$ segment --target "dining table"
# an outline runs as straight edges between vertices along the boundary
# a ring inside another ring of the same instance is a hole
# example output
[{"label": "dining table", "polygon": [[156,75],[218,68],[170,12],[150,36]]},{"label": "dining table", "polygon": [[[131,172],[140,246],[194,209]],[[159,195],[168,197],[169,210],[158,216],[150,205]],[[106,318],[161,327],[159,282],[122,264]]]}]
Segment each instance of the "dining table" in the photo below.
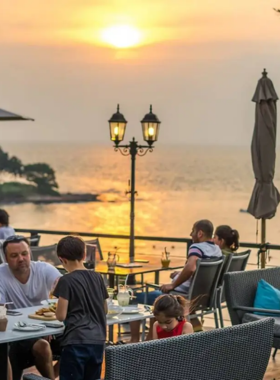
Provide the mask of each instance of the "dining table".
[{"label": "dining table", "polygon": [[131,267],[127,266],[128,267],[122,266],[116,266],[113,270],[109,270],[106,262],[98,262],[95,267],[95,271],[107,277],[108,277],[108,284],[110,288],[118,287],[120,278],[129,276],[130,275],[134,276],[141,275],[141,285],[144,286],[144,275],[154,273],[154,283],[159,285],[160,279],[160,272],[173,271],[184,268],[185,260],[184,258],[181,262],[177,262],[167,268],[165,268],[157,264],[143,264],[140,266]]},{"label": "dining table", "polygon": [[[40,324],[44,324],[44,321],[36,320],[29,318],[29,315],[34,314],[41,307],[40,305],[16,310],[22,314],[17,316],[7,316],[8,320],[7,328],[5,332],[0,332],[0,358],[1,380],[8,380],[8,356],[9,346],[11,343],[23,340],[38,338],[39,339],[48,336],[55,336],[63,334],[64,326],[59,328],[49,327],[36,331],[19,331],[15,330],[15,324],[21,322],[28,325],[29,324],[35,325]],[[113,327],[116,325],[127,323],[134,321],[142,321],[142,325],[144,328],[146,319],[154,317],[151,311],[143,305],[134,306],[133,309],[138,306],[138,312],[133,311],[133,313],[127,312],[126,314],[122,314],[113,317],[107,316],[107,323],[109,340],[113,340]],[[144,338],[145,330],[143,327],[142,332],[142,339]],[[50,321],[51,324],[59,321]]]}]

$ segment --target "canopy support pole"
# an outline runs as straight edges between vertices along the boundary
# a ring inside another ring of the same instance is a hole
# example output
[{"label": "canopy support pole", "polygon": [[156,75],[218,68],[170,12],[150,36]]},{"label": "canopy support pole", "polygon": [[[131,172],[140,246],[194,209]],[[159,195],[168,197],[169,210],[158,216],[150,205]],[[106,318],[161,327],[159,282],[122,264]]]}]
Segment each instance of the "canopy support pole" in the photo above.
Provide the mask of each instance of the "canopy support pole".
[{"label": "canopy support pole", "polygon": [[266,219],[263,219],[262,217],[261,222],[261,268],[265,268],[266,262],[266,227]]}]

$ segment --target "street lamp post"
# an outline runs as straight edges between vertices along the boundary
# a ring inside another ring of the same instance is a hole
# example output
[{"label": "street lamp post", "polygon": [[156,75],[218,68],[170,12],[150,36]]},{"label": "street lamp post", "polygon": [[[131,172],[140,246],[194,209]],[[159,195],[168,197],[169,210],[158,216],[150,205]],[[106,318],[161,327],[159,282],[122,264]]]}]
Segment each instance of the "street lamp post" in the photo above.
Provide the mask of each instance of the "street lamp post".
[{"label": "street lamp post", "polygon": [[[130,204],[130,234],[129,257],[129,262],[136,262],[135,257],[134,232],[135,208],[135,196],[136,192],[135,187],[135,168],[136,156],[145,156],[149,152],[153,152],[154,147],[153,144],[157,141],[158,137],[160,122],[157,116],[152,111],[152,106],[150,106],[150,112],[144,116],[141,122],[142,126],[143,138],[147,143],[149,145],[139,145],[134,137],[128,144],[120,145],[124,138],[127,122],[123,115],[119,111],[119,106],[118,104],[116,113],[112,115],[111,119],[109,120],[110,134],[111,141],[115,144],[114,148],[116,152],[118,151],[124,156],[131,156],[131,171],[130,190],[126,193],[130,193],[131,197]],[[138,260],[136,261],[140,262],[142,261]]]}]

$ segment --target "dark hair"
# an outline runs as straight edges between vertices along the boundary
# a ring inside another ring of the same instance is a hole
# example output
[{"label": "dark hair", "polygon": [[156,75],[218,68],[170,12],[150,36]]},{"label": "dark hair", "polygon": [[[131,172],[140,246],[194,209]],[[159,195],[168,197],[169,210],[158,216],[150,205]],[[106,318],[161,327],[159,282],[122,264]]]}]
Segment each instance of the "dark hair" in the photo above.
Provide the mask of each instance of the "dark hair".
[{"label": "dark hair", "polygon": [[21,235],[12,235],[5,239],[5,240],[2,247],[4,254],[6,254],[6,249],[8,245],[8,244],[13,243],[19,243],[23,241],[24,242],[28,245],[28,247],[30,246],[29,242],[27,238]]},{"label": "dark hair", "polygon": [[0,209],[0,224],[4,225],[5,226],[9,226],[9,215],[4,209]]},{"label": "dark hair", "polygon": [[166,294],[158,297],[155,301],[153,307],[153,313],[155,317],[161,313],[163,313],[166,317],[173,318],[181,318],[185,316],[187,312],[186,313],[186,309],[188,305],[188,301],[183,297],[179,295],[172,295]]},{"label": "dark hair", "polygon": [[239,247],[239,235],[238,231],[231,228],[230,226],[226,225],[221,225],[216,228],[215,235],[217,235],[219,239],[224,239],[226,247],[231,249],[233,252],[237,250]]},{"label": "dark hair", "polygon": [[194,229],[195,227],[196,232],[201,231],[204,233],[207,238],[212,238],[214,229],[213,225],[211,221],[204,219],[206,220],[202,220],[198,221],[194,224]]},{"label": "dark hair", "polygon": [[76,260],[80,261],[83,259],[85,252],[85,248],[86,246],[84,241],[80,238],[76,236],[68,236],[63,238],[58,242],[57,249],[57,256],[71,261],[75,261]]}]

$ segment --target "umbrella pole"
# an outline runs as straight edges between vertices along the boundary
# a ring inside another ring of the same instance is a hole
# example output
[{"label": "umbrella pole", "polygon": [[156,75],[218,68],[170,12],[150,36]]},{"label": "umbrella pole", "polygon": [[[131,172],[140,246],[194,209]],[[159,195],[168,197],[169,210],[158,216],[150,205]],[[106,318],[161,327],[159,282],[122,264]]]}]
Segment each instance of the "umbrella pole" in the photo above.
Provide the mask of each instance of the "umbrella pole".
[{"label": "umbrella pole", "polygon": [[266,219],[261,219],[261,254],[261,268],[265,268],[266,262],[266,249],[265,245],[266,241]]}]

